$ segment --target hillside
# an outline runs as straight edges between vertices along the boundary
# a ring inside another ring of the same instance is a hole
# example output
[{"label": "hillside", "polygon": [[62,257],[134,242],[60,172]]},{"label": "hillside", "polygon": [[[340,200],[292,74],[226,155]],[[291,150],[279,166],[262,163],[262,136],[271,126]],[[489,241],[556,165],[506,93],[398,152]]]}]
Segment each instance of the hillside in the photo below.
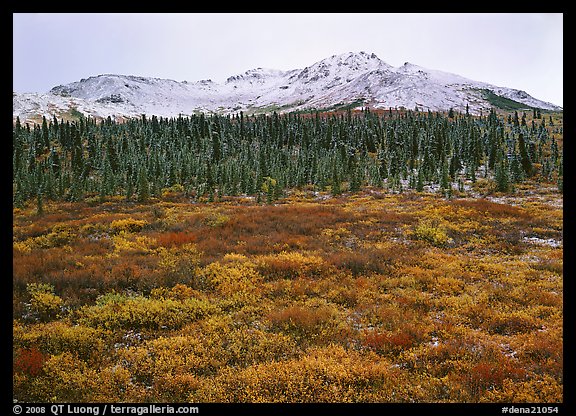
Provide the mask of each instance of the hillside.
[{"label": "hillside", "polygon": [[409,109],[440,111],[454,110],[464,112],[467,106],[472,114],[486,112],[495,107],[538,108],[549,110],[562,110],[559,106],[539,100],[522,91],[472,80],[450,73],[425,68],[408,62],[396,68],[383,61],[374,54],[350,52],[329,57],[304,68],[285,71],[271,69],[257,68],[230,77],[222,84],[206,80],[193,82],[127,75],[107,74],[94,76],[65,85],[56,86],[47,93],[13,94],[13,117],[19,116],[21,121],[38,120],[43,116],[71,117],[80,113],[95,117],[138,117],[142,114],[170,117],[201,112],[231,114],[241,111],[248,113],[283,112],[310,109],[336,108],[351,104],[383,109],[403,107]]}]

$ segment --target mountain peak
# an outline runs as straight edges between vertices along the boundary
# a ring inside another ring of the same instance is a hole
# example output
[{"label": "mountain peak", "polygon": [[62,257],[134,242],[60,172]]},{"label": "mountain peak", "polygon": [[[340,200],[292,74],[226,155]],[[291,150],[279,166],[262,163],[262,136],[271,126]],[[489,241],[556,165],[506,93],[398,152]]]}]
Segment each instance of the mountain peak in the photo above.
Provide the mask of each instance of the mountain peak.
[{"label": "mountain peak", "polygon": [[327,65],[329,64],[333,65],[342,66],[340,65],[349,66],[355,68],[360,68],[364,66],[379,66],[383,64],[388,65],[381,60],[373,53],[370,54],[363,51],[358,52],[348,52],[340,54],[333,55],[316,63],[318,64],[323,63]]},{"label": "mountain peak", "polygon": [[241,81],[245,80],[249,82],[264,82],[265,78],[275,77],[283,74],[284,71],[273,69],[263,68],[259,67],[257,68],[248,70],[241,74],[229,77],[226,81],[227,84]]},{"label": "mountain peak", "polygon": [[292,79],[296,79],[304,80],[306,84],[323,80],[331,84],[335,81],[338,82],[342,80],[347,82],[354,78],[372,71],[392,69],[392,67],[381,60],[374,54],[369,54],[363,51],[358,52],[348,52],[331,56],[315,63],[305,68],[297,74],[293,75]]}]

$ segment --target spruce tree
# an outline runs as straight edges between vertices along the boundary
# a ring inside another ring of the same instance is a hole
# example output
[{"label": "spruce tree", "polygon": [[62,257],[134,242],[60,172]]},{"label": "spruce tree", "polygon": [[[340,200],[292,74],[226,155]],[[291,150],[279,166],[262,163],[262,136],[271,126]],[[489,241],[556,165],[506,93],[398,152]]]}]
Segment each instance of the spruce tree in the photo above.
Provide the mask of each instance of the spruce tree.
[{"label": "spruce tree", "polygon": [[505,161],[505,158],[502,158],[499,163],[497,163],[495,174],[496,190],[499,192],[508,192],[510,189],[510,181],[508,167]]},{"label": "spruce tree", "polygon": [[527,150],[526,145],[523,134],[519,132],[518,137],[518,147],[520,155],[520,159],[522,167],[526,176],[531,177],[533,173],[533,167]]},{"label": "spruce tree", "polygon": [[336,165],[334,162],[332,172],[331,191],[332,195],[339,195],[342,193],[339,174],[338,175],[338,170]]},{"label": "spruce tree", "polygon": [[423,169],[421,166],[418,170],[416,186],[416,190],[421,193],[424,189],[424,176]]},{"label": "spruce tree", "polygon": [[137,198],[139,202],[143,202],[147,201],[150,196],[150,187],[145,167],[140,167],[138,174],[138,181]]},{"label": "spruce tree", "polygon": [[39,216],[43,214],[44,213],[43,194],[41,189],[39,189],[36,196],[36,212]]}]

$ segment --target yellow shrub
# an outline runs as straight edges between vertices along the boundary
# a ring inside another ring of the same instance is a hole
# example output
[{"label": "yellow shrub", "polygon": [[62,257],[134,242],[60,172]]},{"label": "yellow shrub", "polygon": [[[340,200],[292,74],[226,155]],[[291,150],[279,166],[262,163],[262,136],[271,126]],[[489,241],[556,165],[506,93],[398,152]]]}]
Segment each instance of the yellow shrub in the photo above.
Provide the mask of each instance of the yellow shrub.
[{"label": "yellow shrub", "polygon": [[165,270],[174,273],[179,273],[188,276],[194,273],[199,265],[202,254],[194,243],[186,243],[182,245],[170,248],[160,247],[156,250],[160,258],[158,265]]},{"label": "yellow shrub", "polygon": [[155,392],[155,402],[182,403],[186,402],[189,395],[200,387],[201,383],[196,375],[192,373],[186,373],[182,374],[166,374],[160,375],[154,379],[154,383],[153,387]]},{"label": "yellow shrub", "polygon": [[14,343],[24,347],[35,345],[39,347],[43,352],[54,355],[60,354],[64,352],[70,352],[77,355],[82,359],[87,360],[91,357],[99,358],[99,354],[103,352],[105,344],[105,334],[99,330],[79,325],[72,326],[64,322],[58,321],[45,324],[40,324],[27,327],[25,332],[18,331],[20,334],[14,337]]},{"label": "yellow shrub", "polygon": [[319,277],[329,268],[324,259],[317,254],[283,251],[277,254],[258,256],[255,261],[260,272],[269,280],[285,278],[288,279],[294,279],[300,277],[311,277],[309,278]]},{"label": "yellow shrub", "polygon": [[214,262],[199,270],[196,278],[201,287],[214,290],[221,296],[221,306],[237,307],[256,302],[260,295],[260,290],[259,286],[262,281],[262,277],[254,267],[252,263],[246,262],[242,263],[234,262],[230,262],[223,264],[219,262]]},{"label": "yellow shrub", "polygon": [[204,402],[281,402],[285,403],[308,402],[398,401],[406,398],[403,394],[394,399],[394,391],[399,380],[399,373],[392,369],[386,361],[374,359],[370,356],[362,356],[353,351],[348,351],[339,346],[330,346],[311,349],[302,357],[280,362],[272,362],[260,364],[242,369],[225,367],[212,381],[203,383],[200,388],[190,394],[189,400]]},{"label": "yellow shrub", "polygon": [[105,235],[107,234],[109,230],[107,226],[101,223],[87,223],[81,227],[79,231],[81,235],[89,237],[90,236],[96,236]]},{"label": "yellow shrub", "polygon": [[118,298],[91,306],[84,306],[78,312],[80,323],[87,326],[108,329],[126,328],[131,329],[173,329],[180,328],[185,324],[216,311],[215,307],[208,302],[191,298],[180,301],[172,299],[153,299],[140,296],[128,297],[120,295]]},{"label": "yellow shrub", "polygon": [[161,193],[163,199],[169,199],[174,198],[183,194],[185,190],[183,186],[182,185],[177,183],[171,186],[172,187],[162,188]]},{"label": "yellow shrub", "polygon": [[23,253],[29,253],[33,250],[32,249],[36,247],[34,243],[34,239],[25,239],[27,240],[13,242],[13,249],[19,251]]},{"label": "yellow shrub", "polygon": [[53,319],[55,319],[62,310],[63,303],[63,299],[53,293],[54,289],[53,285],[38,283],[29,283],[27,286],[27,290],[31,297],[30,304],[30,309],[32,316],[42,321],[47,321]]},{"label": "yellow shrub", "polygon": [[62,224],[56,224],[49,233],[35,237],[31,237],[23,241],[13,243],[14,248],[22,252],[28,253],[33,249],[40,248],[47,249],[45,248],[61,247],[70,244],[76,237],[76,233],[74,232],[72,227]]},{"label": "yellow shrub", "polygon": [[93,394],[98,388],[98,375],[96,369],[90,366],[84,361],[76,357],[71,352],[66,352],[50,357],[45,363],[43,368],[44,376],[39,380],[42,384],[39,393],[38,401],[55,402],[83,402],[90,401]]},{"label": "yellow shrub", "polygon": [[148,254],[153,250],[149,247],[155,245],[155,240],[145,236],[135,236],[129,233],[123,231],[113,237],[114,252],[108,255],[114,257],[118,257],[123,252],[129,252],[141,254]]},{"label": "yellow shrub", "polygon": [[217,211],[212,211],[214,212],[210,212],[208,216],[204,219],[204,224],[205,224],[211,227],[218,227],[222,226],[228,222],[229,220],[230,222],[230,217],[227,215]]},{"label": "yellow shrub", "polygon": [[501,388],[485,392],[480,399],[481,402],[506,403],[563,403],[563,386],[555,379],[547,375],[527,381],[522,381],[505,379]]},{"label": "yellow shrub", "polygon": [[443,247],[451,243],[452,239],[447,235],[445,227],[441,226],[439,221],[435,219],[430,220],[421,220],[412,231],[408,233],[414,239],[426,241],[434,246]]},{"label": "yellow shrub", "polygon": [[138,220],[131,218],[122,219],[113,221],[110,225],[110,229],[112,233],[117,234],[122,232],[129,233],[133,233],[140,232],[148,223],[144,220]]},{"label": "yellow shrub", "polygon": [[345,238],[349,238],[351,236],[351,232],[347,228],[341,227],[340,227],[336,229],[328,228],[322,230],[321,235],[324,236],[331,241],[339,241]]}]

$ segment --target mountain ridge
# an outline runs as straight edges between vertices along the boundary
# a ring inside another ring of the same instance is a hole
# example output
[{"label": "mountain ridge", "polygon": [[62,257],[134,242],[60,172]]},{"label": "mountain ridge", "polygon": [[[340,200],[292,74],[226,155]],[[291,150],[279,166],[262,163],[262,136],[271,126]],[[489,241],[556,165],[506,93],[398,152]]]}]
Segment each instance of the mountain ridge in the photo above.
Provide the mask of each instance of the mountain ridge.
[{"label": "mountain ridge", "polygon": [[497,96],[516,103],[518,107],[539,108],[546,110],[563,110],[560,106],[534,98],[524,91],[468,79],[459,75],[427,68],[408,62],[398,67],[389,65],[374,54],[361,51],[332,55],[302,69],[282,70],[258,67],[229,77],[222,84],[211,80],[183,81],[134,75],[104,74],[89,77],[68,84],[55,86],[47,93],[13,93],[13,117],[19,116],[21,120],[81,113],[92,117],[138,117],[142,114],[169,117],[188,115],[199,112],[229,114],[241,111],[248,113],[282,112],[326,108],[355,103],[374,108],[400,108],[439,111],[454,110],[464,112],[467,106],[472,114],[478,114],[498,105]]}]

